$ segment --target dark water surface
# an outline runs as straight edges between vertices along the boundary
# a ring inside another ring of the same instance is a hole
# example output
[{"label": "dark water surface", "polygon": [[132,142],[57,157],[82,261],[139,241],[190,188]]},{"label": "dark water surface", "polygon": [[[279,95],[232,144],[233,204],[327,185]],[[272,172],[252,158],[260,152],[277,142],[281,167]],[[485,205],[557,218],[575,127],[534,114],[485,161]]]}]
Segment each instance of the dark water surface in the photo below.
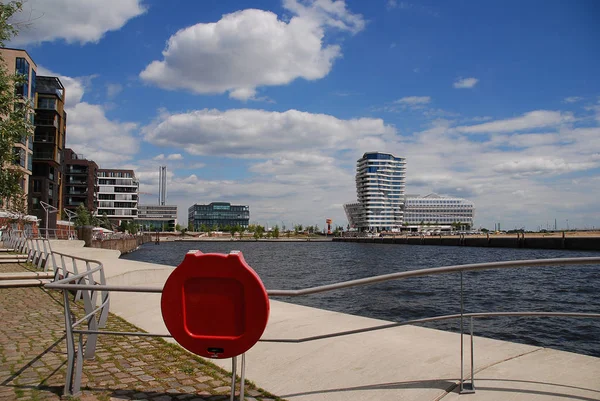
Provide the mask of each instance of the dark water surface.
[{"label": "dark water surface", "polygon": [[[394,272],[450,265],[524,259],[600,256],[598,252],[434,246],[370,244],[329,242],[164,242],[159,245],[149,243],[122,258],[127,259],[177,266],[189,249],[198,249],[205,253],[227,253],[231,250],[241,250],[248,264],[259,274],[267,289],[298,289]],[[518,311],[554,311],[600,313],[600,265],[590,266],[526,268],[464,272],[465,312]],[[453,273],[383,283],[296,298],[275,298],[283,301],[368,317],[397,321],[456,313],[460,313],[459,274]],[[560,349],[600,357],[600,319],[503,317],[475,320],[475,335]],[[440,329],[458,331],[458,320],[430,323],[424,326]]]}]

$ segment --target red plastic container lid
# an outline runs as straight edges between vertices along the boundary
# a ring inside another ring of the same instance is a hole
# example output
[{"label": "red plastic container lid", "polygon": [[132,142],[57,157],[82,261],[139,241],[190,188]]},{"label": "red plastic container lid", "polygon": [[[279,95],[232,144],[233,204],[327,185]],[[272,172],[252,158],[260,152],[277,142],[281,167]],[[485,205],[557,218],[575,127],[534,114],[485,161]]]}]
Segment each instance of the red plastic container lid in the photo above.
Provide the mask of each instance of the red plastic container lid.
[{"label": "red plastic container lid", "polygon": [[168,331],[181,346],[198,355],[210,358],[227,358],[239,355],[247,351],[259,340],[267,325],[270,307],[267,292],[258,275],[245,261],[241,253],[221,254],[206,254],[190,251],[185,257],[182,263],[171,273],[164,286],[161,301],[162,316]]}]

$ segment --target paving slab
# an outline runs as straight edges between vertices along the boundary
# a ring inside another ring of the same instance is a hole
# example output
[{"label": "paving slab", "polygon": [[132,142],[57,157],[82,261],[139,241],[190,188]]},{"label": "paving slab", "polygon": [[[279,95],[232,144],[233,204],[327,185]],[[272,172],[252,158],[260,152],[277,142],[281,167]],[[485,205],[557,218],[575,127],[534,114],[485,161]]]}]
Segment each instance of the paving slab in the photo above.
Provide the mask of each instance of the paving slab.
[{"label": "paving slab", "polygon": [[[475,374],[475,383],[476,393],[464,397],[470,401],[487,401],[504,400],[511,401],[548,400],[563,400],[568,399],[588,401],[600,400],[600,364],[597,358],[589,356],[549,349],[540,349],[538,351],[485,368]],[[443,401],[456,401],[464,398],[456,393],[452,393],[445,397]]]}]

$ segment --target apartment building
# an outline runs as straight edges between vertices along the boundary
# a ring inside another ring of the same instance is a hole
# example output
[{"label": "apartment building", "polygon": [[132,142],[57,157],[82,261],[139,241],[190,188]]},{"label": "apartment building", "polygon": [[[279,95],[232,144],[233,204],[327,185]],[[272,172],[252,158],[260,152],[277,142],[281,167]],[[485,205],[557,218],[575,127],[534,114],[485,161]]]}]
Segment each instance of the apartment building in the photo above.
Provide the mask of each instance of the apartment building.
[{"label": "apartment building", "polygon": [[98,216],[106,215],[113,223],[120,224],[121,220],[131,220],[137,217],[138,210],[139,188],[139,182],[133,170],[109,169],[98,169],[98,202],[96,214]]},{"label": "apartment building", "polygon": [[[32,107],[35,107],[36,101],[36,74],[37,66],[26,51],[20,49],[0,48],[0,53],[1,59],[8,74],[12,75],[18,73],[24,77],[25,82],[15,88],[15,93],[30,101]],[[15,143],[13,149],[15,157],[14,162],[14,166],[23,172],[23,177],[20,184],[26,198],[28,194],[30,185],[30,177],[32,173],[33,151],[33,137],[27,138],[23,137],[19,142]],[[4,205],[0,204],[0,208]]]},{"label": "apartment building", "polygon": [[95,213],[96,209],[97,197],[98,166],[93,160],[88,160],[82,155],[77,154],[71,148],[66,148],[63,153],[64,155],[63,172],[64,176],[63,183],[64,187],[63,194],[63,207],[74,212],[82,203],[88,211]]},{"label": "apartment building", "polygon": [[36,81],[37,104],[35,110],[35,129],[33,149],[33,166],[29,192],[29,202],[33,214],[44,220],[47,215],[40,205],[42,201],[56,208],[57,212],[48,215],[49,219],[48,228],[56,228],[56,221],[61,219],[63,212],[63,151],[65,147],[67,115],[64,108],[66,98],[65,89],[59,78],[47,76],[37,76]]}]

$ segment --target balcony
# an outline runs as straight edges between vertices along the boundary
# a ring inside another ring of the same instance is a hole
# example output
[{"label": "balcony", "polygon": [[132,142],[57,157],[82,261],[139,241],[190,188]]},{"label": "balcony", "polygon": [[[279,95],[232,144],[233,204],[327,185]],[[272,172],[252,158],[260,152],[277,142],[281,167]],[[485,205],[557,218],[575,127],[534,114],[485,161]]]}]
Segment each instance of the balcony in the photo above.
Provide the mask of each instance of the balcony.
[{"label": "balcony", "polygon": [[65,181],[67,185],[86,185],[87,187],[87,180],[85,179],[77,179],[74,177],[67,177],[69,178]]},{"label": "balcony", "polygon": [[66,174],[80,174],[87,175],[89,171],[88,168],[84,168],[71,166],[65,170]]},{"label": "balcony", "polygon": [[88,192],[88,190],[78,190],[74,188],[69,188],[66,192],[68,195],[72,195],[87,196]]},{"label": "balcony", "polygon": [[58,122],[56,116],[51,117],[45,116],[36,116],[34,120],[34,125],[37,126],[52,126],[58,129],[59,127]]},{"label": "balcony", "polygon": [[38,160],[53,161],[57,163],[60,163],[60,159],[58,154],[56,154],[53,150],[49,150],[39,151],[34,150],[33,155],[33,160]]}]

